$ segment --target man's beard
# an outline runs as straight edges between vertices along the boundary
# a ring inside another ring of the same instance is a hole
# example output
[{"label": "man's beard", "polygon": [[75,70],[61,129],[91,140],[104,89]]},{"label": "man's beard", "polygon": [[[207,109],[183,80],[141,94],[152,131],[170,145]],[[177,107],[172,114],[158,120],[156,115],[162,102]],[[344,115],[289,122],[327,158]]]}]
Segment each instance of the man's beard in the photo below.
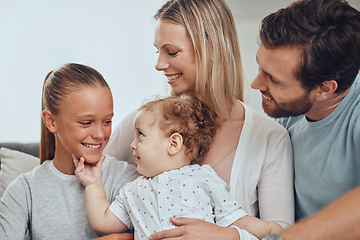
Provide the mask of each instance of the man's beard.
[{"label": "man's beard", "polygon": [[273,108],[263,102],[262,104],[264,112],[269,115],[269,116],[274,118],[291,117],[305,114],[306,113],[312,108],[313,104],[314,103],[309,100],[309,93],[307,90],[302,96],[296,99],[286,103],[278,103],[272,98],[274,101],[276,106]]}]

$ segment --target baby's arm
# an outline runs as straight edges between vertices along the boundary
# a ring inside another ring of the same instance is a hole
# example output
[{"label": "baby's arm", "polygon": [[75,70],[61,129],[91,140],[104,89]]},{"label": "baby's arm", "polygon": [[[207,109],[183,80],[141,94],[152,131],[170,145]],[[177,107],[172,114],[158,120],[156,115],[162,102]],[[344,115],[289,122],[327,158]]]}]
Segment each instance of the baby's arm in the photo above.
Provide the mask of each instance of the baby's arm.
[{"label": "baby's arm", "polygon": [[110,202],[106,198],[105,192],[103,186],[99,183],[96,183],[89,185],[85,188],[86,202],[86,207],[88,215],[89,220],[94,230],[102,234],[120,233],[125,231],[129,229],[109,210]]},{"label": "baby's arm", "polygon": [[238,227],[247,231],[255,236],[260,239],[261,239],[270,234],[274,233],[278,233],[282,231],[283,229],[278,223],[270,221],[264,221],[255,217],[247,215],[247,216],[242,217],[236,221],[232,224]]},{"label": "baby's arm", "polygon": [[105,156],[102,156],[100,160],[94,165],[85,165],[85,160],[81,156],[80,161],[73,156],[74,163],[76,168],[75,174],[80,181],[85,187],[86,208],[89,220],[94,230],[102,234],[118,233],[126,231],[128,228],[109,210],[110,202],[106,199],[106,195],[103,187],[101,183],[101,169]]}]

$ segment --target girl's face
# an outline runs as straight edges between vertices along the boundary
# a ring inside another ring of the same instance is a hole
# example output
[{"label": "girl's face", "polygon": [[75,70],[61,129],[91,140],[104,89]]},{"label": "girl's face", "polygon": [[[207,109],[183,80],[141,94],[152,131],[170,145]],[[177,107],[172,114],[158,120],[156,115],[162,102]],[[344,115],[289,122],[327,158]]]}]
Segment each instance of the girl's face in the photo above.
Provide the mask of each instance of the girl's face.
[{"label": "girl's face", "polygon": [[195,91],[196,75],[196,61],[194,49],[190,38],[188,37],[186,28],[183,26],[164,19],[158,21],[155,29],[154,40],[154,45],[158,50],[159,56],[155,68],[159,71],[163,71],[174,94],[180,94],[189,91]]},{"label": "girl's face", "polygon": [[85,87],[70,93],[61,107],[62,110],[54,117],[55,135],[56,136],[55,159],[58,157],[61,162],[65,158],[71,158],[71,154],[78,158],[83,157],[87,163],[96,163],[100,158],[104,148],[108,141],[111,133],[111,129],[113,113],[113,103],[111,91],[108,87],[89,87]]},{"label": "girl's face", "polygon": [[131,143],[131,147],[133,151],[133,154],[136,160],[137,167],[137,171],[141,174],[146,177],[152,177],[157,175],[163,172],[174,168],[169,160],[168,156],[169,138],[165,136],[164,131],[160,129],[156,120],[156,114],[158,117],[159,113],[157,112],[149,111],[145,110],[141,110],[136,116],[134,121],[134,125],[136,132],[136,136],[135,140]]}]

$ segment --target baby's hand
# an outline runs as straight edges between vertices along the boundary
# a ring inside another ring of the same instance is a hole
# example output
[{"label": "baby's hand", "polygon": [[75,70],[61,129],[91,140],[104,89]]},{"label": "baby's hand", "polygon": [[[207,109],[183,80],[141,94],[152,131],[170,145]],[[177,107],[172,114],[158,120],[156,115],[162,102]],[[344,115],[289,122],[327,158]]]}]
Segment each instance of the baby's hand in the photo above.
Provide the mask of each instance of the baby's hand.
[{"label": "baby's hand", "polygon": [[105,158],[104,154],[97,163],[93,165],[87,164],[85,164],[85,161],[83,157],[79,159],[72,155],[73,161],[76,168],[75,170],[75,174],[81,183],[86,187],[89,185],[96,183],[101,183],[101,170],[102,164]]},{"label": "baby's hand", "polygon": [[273,224],[270,228],[270,230],[269,234],[279,233],[284,230],[281,226],[280,224],[273,222]]}]

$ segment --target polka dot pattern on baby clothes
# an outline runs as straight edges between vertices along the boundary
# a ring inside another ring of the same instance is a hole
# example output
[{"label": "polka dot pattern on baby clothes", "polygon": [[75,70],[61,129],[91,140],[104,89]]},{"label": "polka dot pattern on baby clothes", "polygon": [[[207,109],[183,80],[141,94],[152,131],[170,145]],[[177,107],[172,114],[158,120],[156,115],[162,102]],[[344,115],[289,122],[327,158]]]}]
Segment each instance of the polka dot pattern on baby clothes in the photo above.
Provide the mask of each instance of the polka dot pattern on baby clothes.
[{"label": "polka dot pattern on baby clothes", "polygon": [[226,183],[219,178],[210,166],[191,165],[178,169],[172,170],[151,178],[140,177],[133,182],[128,184],[122,189],[117,202],[121,207],[114,208],[116,212],[119,209],[120,214],[115,214],[121,220],[130,216],[131,221],[135,229],[135,239],[147,239],[149,235],[155,232],[176,227],[170,221],[170,217],[183,217],[198,218],[210,222],[215,222],[223,226],[229,225],[240,217],[246,215],[232,198],[228,190]]}]

